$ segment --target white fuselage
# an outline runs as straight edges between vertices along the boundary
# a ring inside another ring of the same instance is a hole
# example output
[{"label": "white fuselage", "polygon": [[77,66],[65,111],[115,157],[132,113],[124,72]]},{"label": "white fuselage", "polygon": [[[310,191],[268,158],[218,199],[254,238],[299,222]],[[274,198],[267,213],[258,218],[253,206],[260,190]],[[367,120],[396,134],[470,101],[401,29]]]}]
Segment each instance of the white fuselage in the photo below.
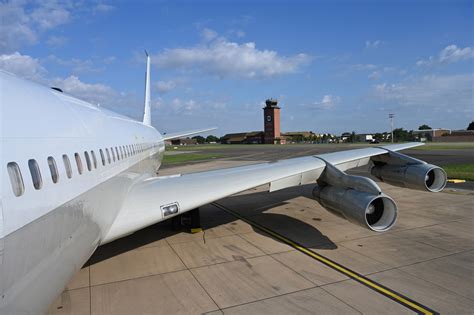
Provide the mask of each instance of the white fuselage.
[{"label": "white fuselage", "polygon": [[[159,132],[153,127],[79,100],[65,94],[18,78],[0,71],[1,158],[0,205],[0,314],[37,314],[45,311],[54,297],[62,290],[64,285],[85,262],[103,240],[113,223],[131,186],[136,182],[156,175],[164,153],[164,141]],[[20,189],[15,190],[13,181],[18,179],[7,166],[15,164],[20,172]]]}]

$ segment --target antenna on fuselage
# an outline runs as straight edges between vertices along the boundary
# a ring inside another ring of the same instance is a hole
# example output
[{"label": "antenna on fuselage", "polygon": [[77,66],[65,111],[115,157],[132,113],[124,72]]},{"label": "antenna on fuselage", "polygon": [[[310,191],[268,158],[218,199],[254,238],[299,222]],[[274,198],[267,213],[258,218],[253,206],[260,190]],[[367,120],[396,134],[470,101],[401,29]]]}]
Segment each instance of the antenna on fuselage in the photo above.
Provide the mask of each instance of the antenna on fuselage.
[{"label": "antenna on fuselage", "polygon": [[150,66],[151,60],[149,55],[145,49],[145,53],[147,57],[146,73],[145,80],[145,92],[144,109],[143,122],[146,126],[147,125],[151,126],[151,118],[150,97]]}]

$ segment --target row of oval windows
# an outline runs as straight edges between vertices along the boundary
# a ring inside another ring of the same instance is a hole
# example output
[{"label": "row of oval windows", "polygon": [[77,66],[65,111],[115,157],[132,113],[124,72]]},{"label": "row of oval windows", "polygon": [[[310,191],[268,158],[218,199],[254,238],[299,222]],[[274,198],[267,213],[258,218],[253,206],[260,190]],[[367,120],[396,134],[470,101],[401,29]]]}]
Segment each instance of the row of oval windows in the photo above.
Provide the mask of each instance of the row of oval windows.
[{"label": "row of oval windows", "polygon": [[[114,162],[146,151],[156,145],[144,144],[134,144],[115,147],[107,148],[105,150],[99,149],[100,158],[103,166]],[[16,162],[8,162],[7,168],[12,188],[14,195],[18,197],[24,194],[25,188],[20,168]],[[28,164],[34,188],[37,190],[41,190],[43,183],[39,165],[35,159],[28,160]],[[90,150],[90,155],[88,151],[84,151],[84,155],[88,171],[92,171],[93,168],[97,170],[98,162],[94,150]],[[47,159],[52,181],[54,183],[58,183],[59,179],[59,174],[56,162],[54,158],[50,155]],[[71,179],[73,174],[70,161],[67,154],[63,154],[62,158],[67,177]],[[83,172],[83,166],[81,157],[78,152],[74,154],[75,162],[76,160],[77,171],[80,176]]]}]

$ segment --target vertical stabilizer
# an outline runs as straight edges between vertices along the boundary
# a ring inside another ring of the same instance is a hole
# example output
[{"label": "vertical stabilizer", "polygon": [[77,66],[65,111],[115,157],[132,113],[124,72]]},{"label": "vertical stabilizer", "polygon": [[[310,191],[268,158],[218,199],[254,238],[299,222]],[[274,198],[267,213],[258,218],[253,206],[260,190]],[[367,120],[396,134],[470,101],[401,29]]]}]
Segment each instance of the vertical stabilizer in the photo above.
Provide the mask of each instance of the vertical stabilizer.
[{"label": "vertical stabilizer", "polygon": [[145,95],[144,108],[143,123],[146,125],[150,125],[151,127],[151,120],[150,99],[150,57],[147,52],[146,49],[145,51],[147,58],[146,72],[145,87]]}]

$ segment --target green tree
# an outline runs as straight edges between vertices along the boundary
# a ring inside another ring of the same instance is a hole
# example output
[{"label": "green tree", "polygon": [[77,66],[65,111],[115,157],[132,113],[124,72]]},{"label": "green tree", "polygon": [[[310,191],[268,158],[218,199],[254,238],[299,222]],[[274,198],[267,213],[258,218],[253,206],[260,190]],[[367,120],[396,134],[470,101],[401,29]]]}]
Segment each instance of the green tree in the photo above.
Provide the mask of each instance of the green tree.
[{"label": "green tree", "polygon": [[205,138],[201,136],[196,136],[192,137],[192,139],[196,139],[197,143],[200,144],[204,144],[205,142]]},{"label": "green tree", "polygon": [[467,130],[474,130],[474,121],[473,121],[468,125]]},{"label": "green tree", "polygon": [[424,124],[420,126],[419,126],[418,130],[426,130],[433,129],[428,125]]},{"label": "green tree", "polygon": [[356,142],[356,136],[355,131],[351,131],[353,132],[351,133],[348,139],[348,143],[349,142],[353,143]]},{"label": "green tree", "polygon": [[208,135],[210,136],[207,136],[205,140],[207,143],[214,142],[219,142],[219,138],[213,135]]},{"label": "green tree", "polygon": [[408,141],[409,135],[408,131],[402,128],[397,128],[393,130],[394,142],[403,141]]},{"label": "green tree", "polygon": [[326,143],[328,138],[327,134],[323,134],[321,139],[322,143]]},{"label": "green tree", "polygon": [[294,135],[292,138],[293,141],[299,143],[303,141],[304,139],[303,135],[297,134],[298,135]]}]

